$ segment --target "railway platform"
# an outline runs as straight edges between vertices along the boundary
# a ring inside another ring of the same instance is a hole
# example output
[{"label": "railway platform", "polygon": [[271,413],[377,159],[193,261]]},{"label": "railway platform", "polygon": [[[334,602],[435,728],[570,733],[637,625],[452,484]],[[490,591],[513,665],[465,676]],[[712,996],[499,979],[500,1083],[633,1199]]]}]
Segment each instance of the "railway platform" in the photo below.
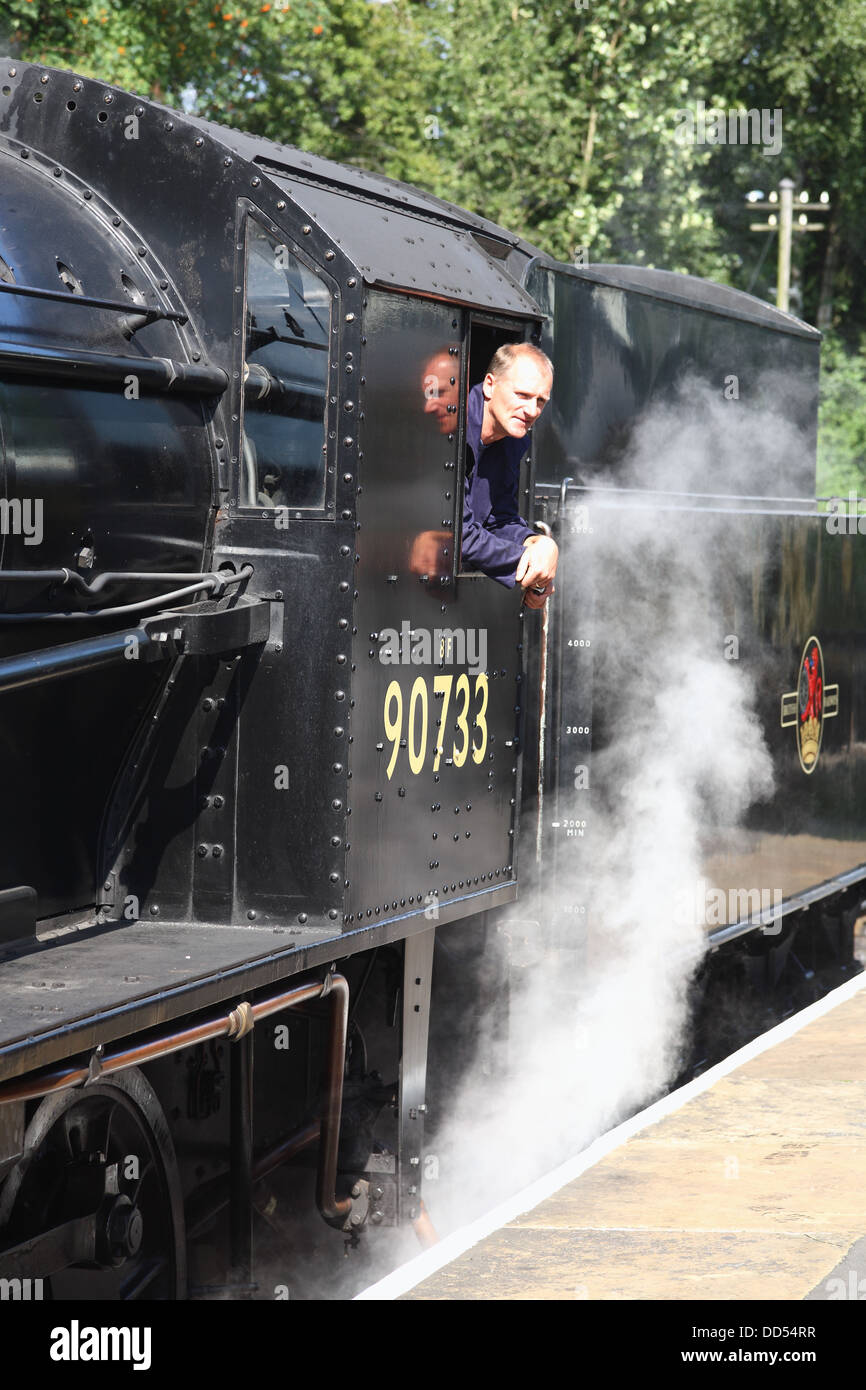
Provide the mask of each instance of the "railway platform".
[{"label": "railway platform", "polygon": [[866,974],[861,974],[602,1138],[568,1163],[357,1296],[362,1299],[449,1300],[866,1300]]}]

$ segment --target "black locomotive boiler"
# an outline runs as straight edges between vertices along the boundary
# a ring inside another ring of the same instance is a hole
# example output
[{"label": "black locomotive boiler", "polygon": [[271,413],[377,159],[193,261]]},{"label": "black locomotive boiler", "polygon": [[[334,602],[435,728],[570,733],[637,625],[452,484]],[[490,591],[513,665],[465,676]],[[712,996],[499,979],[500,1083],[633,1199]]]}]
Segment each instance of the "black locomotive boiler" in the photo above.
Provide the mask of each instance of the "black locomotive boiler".
[{"label": "black locomotive boiler", "polygon": [[[770,353],[801,436],[813,445],[818,334],[740,293],[661,272],[561,265],[498,226],[413,189],[185,115],[69,72],[0,62],[0,566],[0,723],[6,791],[0,858],[0,1274],[15,1291],[38,1279],[57,1297],[184,1297],[195,1236],[228,1215],[227,1279],[243,1290],[253,1281],[253,1189],[279,1166],[312,1163],[317,1207],[336,1232],[423,1221],[429,1027],[464,1000],[461,1027],[471,1033],[488,943],[531,864],[539,868],[521,917],[537,922],[538,944],[579,964],[582,937],[560,908],[579,845],[560,834],[575,771],[604,741],[604,700],[587,647],[571,641],[582,610],[580,546],[567,548],[548,618],[522,612],[519,595],[460,565],[466,395],[502,342],[533,339],[551,353],[557,379],[520,483],[527,513],[567,533],[602,467],[608,480],[631,427],[690,372],[748,375]],[[686,505],[751,530],[761,600],[747,609],[766,704],[761,713],[784,786],[747,832],[753,865],[772,850],[785,887],[775,936],[753,903],[709,943],[750,932],[760,970],[778,973],[797,935],[819,920],[833,953],[847,960],[859,880],[860,728],[857,541],[834,545],[808,499],[814,480],[801,473],[774,479],[767,504],[743,497],[739,479],[691,492]],[[801,666],[821,657],[824,705],[808,710],[816,766],[794,765],[779,699],[795,724]],[[798,835],[826,845],[827,872],[810,872]],[[670,499],[657,491],[642,499],[667,516]]]}]

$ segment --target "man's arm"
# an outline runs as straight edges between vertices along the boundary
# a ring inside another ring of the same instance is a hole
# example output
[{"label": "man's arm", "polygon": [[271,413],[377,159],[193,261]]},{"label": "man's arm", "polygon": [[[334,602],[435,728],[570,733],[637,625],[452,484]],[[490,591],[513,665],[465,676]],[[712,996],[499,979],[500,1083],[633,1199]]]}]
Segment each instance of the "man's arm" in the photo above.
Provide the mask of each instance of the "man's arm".
[{"label": "man's arm", "polygon": [[461,547],[461,567],[477,569],[511,589],[515,586],[517,568],[523,556],[523,543],[511,536],[496,533],[476,521],[468,504],[464,505]]},{"label": "man's arm", "polygon": [[[550,537],[536,535],[518,511],[517,496],[519,461],[512,460],[509,467],[503,468],[501,458],[495,461],[488,456],[468,480],[464,499],[462,563],[477,568],[510,588],[518,584],[527,591],[529,607],[540,607],[550,590],[558,559],[558,549]],[[545,590],[543,597],[535,592]]]}]

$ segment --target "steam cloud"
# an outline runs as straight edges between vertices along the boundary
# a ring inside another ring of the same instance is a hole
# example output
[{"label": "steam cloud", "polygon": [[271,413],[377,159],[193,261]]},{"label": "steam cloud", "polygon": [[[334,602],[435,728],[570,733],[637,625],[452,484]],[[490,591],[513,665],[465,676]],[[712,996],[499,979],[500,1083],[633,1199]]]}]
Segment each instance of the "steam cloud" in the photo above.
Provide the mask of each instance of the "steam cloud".
[{"label": "steam cloud", "polygon": [[[764,406],[749,408],[720,399],[719,391],[693,380],[684,384],[677,400],[646,413],[615,472],[582,497],[591,532],[564,537],[569,631],[592,639],[593,735],[589,790],[575,791],[557,816],[587,823],[570,875],[556,902],[545,901],[544,915],[572,922],[575,939],[586,923],[587,951],[555,950],[512,972],[508,1057],[504,1056],[496,1012],[484,1021],[475,1057],[437,1142],[443,1182],[426,1187],[431,1216],[442,1232],[452,1229],[588,1145],[597,1136],[656,1096],[676,1076],[682,1055],[690,979],[704,952],[706,927],[693,906],[709,850],[733,832],[749,807],[773,794],[773,769],[756,710],[762,647],[751,638],[755,552],[747,517],[707,502],[698,512],[669,495],[661,512],[642,497],[607,488],[778,496],[779,481],[805,448],[796,428]],[[752,660],[725,659],[735,609],[740,636]],[[512,934],[517,937],[528,907],[517,904]],[[532,858],[523,834],[522,872]]]}]

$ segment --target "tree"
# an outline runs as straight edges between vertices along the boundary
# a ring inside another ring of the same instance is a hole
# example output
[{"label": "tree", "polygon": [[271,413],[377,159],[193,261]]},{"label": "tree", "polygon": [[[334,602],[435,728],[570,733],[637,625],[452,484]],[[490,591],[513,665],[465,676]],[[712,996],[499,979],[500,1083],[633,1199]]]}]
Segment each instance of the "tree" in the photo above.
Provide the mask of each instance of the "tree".
[{"label": "tree", "polygon": [[411,5],[368,4],[366,0],[265,0],[218,5],[199,0],[140,0],[134,8],[113,0],[76,0],[62,8],[46,0],[5,0],[1,13],[9,48],[25,60],[69,68],[223,122],[337,159],[349,160],[404,178],[410,173],[432,182],[436,171],[424,135],[429,70],[435,62]]},{"label": "tree", "polygon": [[436,100],[441,126],[442,183],[450,195],[519,231],[553,254],[569,261],[581,246],[592,260],[620,259],[701,273],[725,274],[726,256],[708,210],[702,209],[699,173],[705,152],[677,145],[675,116],[688,85],[682,74],[709,62],[697,15],[674,0],[594,0],[588,5],[540,3],[507,6],[494,0],[475,0],[471,6],[432,0],[428,6],[443,56]]},{"label": "tree", "polygon": [[852,353],[840,337],[830,334],[822,345],[822,365],[819,413],[819,435],[817,492],[819,496],[847,497],[851,489],[859,495],[866,495],[866,340],[862,343],[859,353]]}]

